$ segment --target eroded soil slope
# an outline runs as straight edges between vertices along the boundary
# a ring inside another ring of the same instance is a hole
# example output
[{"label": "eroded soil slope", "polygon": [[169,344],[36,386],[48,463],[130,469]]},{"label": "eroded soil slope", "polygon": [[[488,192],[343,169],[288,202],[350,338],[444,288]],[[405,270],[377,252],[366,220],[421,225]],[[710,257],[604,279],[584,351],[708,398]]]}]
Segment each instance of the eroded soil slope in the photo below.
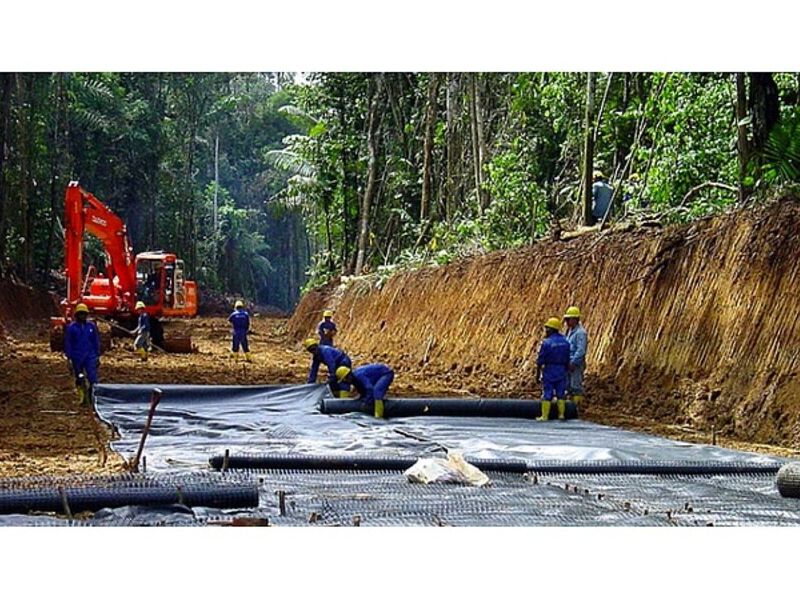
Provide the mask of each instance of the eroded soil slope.
[{"label": "eroded soil slope", "polygon": [[306,295],[288,325],[289,335],[297,341],[312,331],[323,308],[335,308],[341,346],[363,359],[389,362],[405,379],[468,395],[534,395],[532,350],[538,346],[542,323],[548,316],[560,316],[569,304],[580,305],[590,337],[586,417],[602,422],[686,432],[688,437],[709,441],[712,432],[749,443],[800,447],[800,275],[796,264],[800,251],[800,203],[786,198],[762,209],[742,211],[670,229],[598,233],[560,242],[545,242],[516,251],[498,252],[445,266],[398,274],[379,286],[375,278],[360,278],[343,285],[334,284]]}]

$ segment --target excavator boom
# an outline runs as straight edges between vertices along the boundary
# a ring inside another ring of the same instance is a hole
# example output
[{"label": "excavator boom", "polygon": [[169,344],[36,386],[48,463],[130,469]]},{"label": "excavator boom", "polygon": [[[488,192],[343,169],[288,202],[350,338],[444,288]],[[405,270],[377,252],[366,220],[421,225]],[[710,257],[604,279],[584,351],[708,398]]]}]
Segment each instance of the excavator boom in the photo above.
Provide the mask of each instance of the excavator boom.
[{"label": "excavator boom", "polygon": [[102,308],[116,312],[132,313],[135,301],[136,289],[135,262],[125,223],[110,209],[93,195],[82,189],[77,182],[70,182],[67,188],[65,200],[65,266],[67,282],[67,304],[70,310],[84,296],[83,265],[83,241],[84,231],[92,234],[102,242],[110,261],[107,276],[110,282],[114,281],[114,285],[109,286],[111,291],[111,302]]}]

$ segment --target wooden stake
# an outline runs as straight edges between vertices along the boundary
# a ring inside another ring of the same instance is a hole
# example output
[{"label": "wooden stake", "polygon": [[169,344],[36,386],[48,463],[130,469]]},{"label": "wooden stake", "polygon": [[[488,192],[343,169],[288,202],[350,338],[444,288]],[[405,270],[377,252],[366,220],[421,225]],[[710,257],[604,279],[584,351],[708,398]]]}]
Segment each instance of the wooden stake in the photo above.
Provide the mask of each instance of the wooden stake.
[{"label": "wooden stake", "polygon": [[281,516],[285,516],[286,512],[286,508],[285,499],[286,492],[283,490],[278,490],[276,493],[278,497],[279,503],[279,510]]},{"label": "wooden stake", "polygon": [[69,519],[73,519],[73,515],[70,508],[65,490],[62,486],[58,486],[58,490],[62,504],[63,509],[65,514]]},{"label": "wooden stake", "polygon": [[223,474],[227,471],[229,464],[230,449],[225,449],[222,466],[221,471]]},{"label": "wooden stake", "polygon": [[151,395],[151,401],[147,419],[142,435],[138,449],[131,467],[131,471],[135,473],[138,472],[138,467],[146,439],[151,426],[156,407],[161,399],[162,393],[161,389],[157,388],[154,388]]}]

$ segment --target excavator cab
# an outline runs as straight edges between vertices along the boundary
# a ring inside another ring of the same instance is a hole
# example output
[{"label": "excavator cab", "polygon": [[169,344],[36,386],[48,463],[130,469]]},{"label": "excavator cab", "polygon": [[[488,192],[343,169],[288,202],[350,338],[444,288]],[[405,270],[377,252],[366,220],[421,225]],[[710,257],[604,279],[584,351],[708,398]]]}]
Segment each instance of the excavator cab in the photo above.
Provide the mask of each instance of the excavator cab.
[{"label": "excavator cab", "polygon": [[137,298],[145,303],[146,307],[151,307],[155,309],[149,313],[170,317],[184,317],[197,315],[197,301],[196,284],[186,281],[184,261],[171,254],[160,252],[148,252],[137,255],[136,262]]},{"label": "excavator cab", "polygon": [[140,255],[136,261],[136,281],[137,289],[136,293],[137,299],[143,302],[147,307],[159,307],[163,305],[164,287],[164,274],[163,261],[157,258],[144,258]]}]

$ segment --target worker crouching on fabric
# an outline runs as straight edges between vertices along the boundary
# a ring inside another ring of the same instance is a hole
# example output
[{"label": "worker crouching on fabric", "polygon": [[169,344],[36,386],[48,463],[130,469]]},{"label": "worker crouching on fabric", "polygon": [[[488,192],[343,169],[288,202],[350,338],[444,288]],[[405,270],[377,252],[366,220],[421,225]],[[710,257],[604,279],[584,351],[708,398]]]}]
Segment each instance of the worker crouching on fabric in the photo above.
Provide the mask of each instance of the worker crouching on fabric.
[{"label": "worker crouching on fabric", "polygon": [[570,345],[570,356],[568,380],[569,393],[574,403],[579,407],[584,397],[583,379],[586,366],[586,356],[588,345],[588,334],[580,322],[581,314],[579,308],[571,305],[566,311],[564,318],[567,328],[566,337]]},{"label": "worker crouching on fabric", "polygon": [[336,370],[336,378],[341,383],[353,386],[354,390],[359,393],[359,398],[368,410],[373,413],[376,418],[384,418],[384,401],[386,393],[394,378],[394,371],[386,365],[381,363],[375,363],[362,366],[353,370],[348,367],[341,367]]},{"label": "worker crouching on fabric", "polygon": [[101,353],[99,332],[95,323],[88,320],[89,309],[85,303],[79,303],[75,309],[73,322],[68,325],[65,332],[64,345],[65,353],[70,363],[72,372],[75,378],[77,396],[80,402],[87,405],[91,403],[93,386],[97,384],[99,361]]},{"label": "worker crouching on fabric", "polygon": [[334,337],[337,332],[336,324],[332,321],[333,313],[330,309],[323,312],[323,320],[318,325],[317,329],[319,337],[319,344],[325,346],[335,346]]},{"label": "worker crouching on fabric", "polygon": [[307,380],[309,384],[316,382],[320,364],[324,364],[327,368],[328,376],[327,382],[334,397],[345,397],[349,396],[350,385],[337,380],[336,373],[338,368],[343,367],[352,368],[352,362],[350,358],[345,352],[338,348],[331,346],[321,345],[315,338],[308,338],[303,342],[304,347],[312,356],[312,361]]},{"label": "worker crouching on fabric", "polygon": [[561,321],[557,318],[551,318],[544,324],[545,332],[545,338],[542,342],[538,353],[537,362],[536,383],[543,383],[543,398],[541,404],[541,415],[538,420],[548,421],[552,401],[554,396],[557,400],[558,418],[564,420],[566,412],[566,395],[568,368],[570,356],[570,344],[560,332]]},{"label": "worker crouching on fabric", "polygon": [[238,357],[239,347],[243,350],[246,362],[251,362],[251,357],[249,347],[248,336],[250,329],[250,320],[249,315],[245,309],[244,304],[241,300],[236,300],[234,307],[234,312],[229,316],[228,320],[232,326],[232,346],[231,351],[234,357]]},{"label": "worker crouching on fabric", "polygon": [[147,361],[149,352],[151,351],[151,328],[149,315],[146,311],[144,302],[140,301],[136,303],[135,310],[138,315],[137,327],[134,331],[135,336],[134,345],[134,350],[140,357],[142,361]]}]

